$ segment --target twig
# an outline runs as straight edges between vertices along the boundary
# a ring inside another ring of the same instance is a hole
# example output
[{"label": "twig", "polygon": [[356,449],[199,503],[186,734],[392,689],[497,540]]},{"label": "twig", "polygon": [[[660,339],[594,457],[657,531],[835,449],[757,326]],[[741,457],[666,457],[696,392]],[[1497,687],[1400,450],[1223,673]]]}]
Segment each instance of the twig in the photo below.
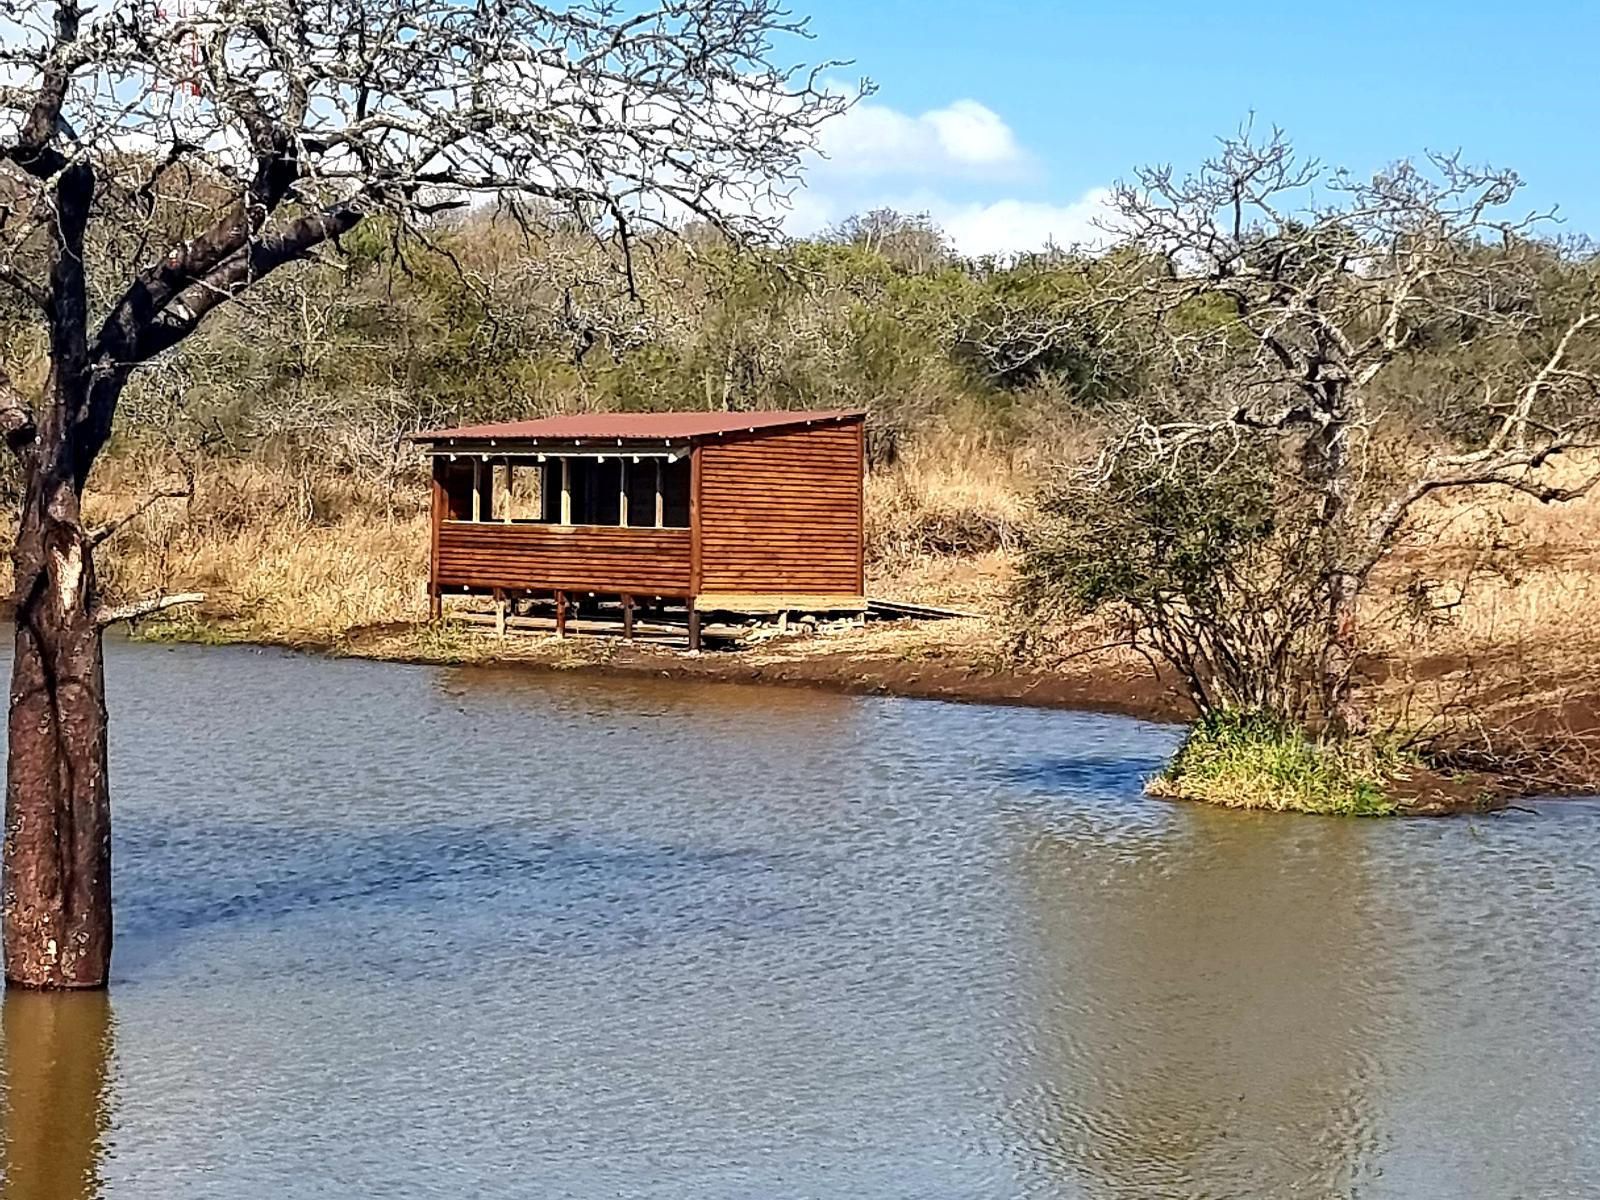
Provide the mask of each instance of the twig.
[{"label": "twig", "polygon": [[192,477],[186,487],[158,492],[148,497],[131,512],[93,532],[89,539],[90,547],[97,547],[120,531],[140,518],[159,502],[168,499],[188,499],[193,497],[195,489]]}]

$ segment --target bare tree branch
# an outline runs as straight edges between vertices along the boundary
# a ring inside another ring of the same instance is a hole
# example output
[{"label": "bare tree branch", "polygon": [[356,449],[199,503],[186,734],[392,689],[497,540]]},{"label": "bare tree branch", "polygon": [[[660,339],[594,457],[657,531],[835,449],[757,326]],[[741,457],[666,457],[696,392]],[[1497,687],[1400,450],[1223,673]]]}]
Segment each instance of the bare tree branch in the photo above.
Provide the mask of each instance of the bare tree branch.
[{"label": "bare tree branch", "polygon": [[133,623],[140,619],[175,607],[203,603],[207,596],[203,593],[178,593],[153,597],[126,605],[99,608],[94,614],[94,622],[101,627],[123,621]]},{"label": "bare tree branch", "polygon": [[159,490],[149,495],[130,512],[92,532],[88,540],[91,547],[98,547],[140,519],[160,502],[171,499],[191,499],[194,494],[194,482],[191,477],[184,487]]}]

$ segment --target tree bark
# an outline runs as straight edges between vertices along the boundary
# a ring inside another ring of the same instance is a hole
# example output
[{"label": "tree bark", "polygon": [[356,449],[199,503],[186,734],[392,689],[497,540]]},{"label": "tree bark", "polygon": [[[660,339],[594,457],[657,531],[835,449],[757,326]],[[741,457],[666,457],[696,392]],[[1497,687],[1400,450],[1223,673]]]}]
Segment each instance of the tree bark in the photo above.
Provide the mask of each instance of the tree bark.
[{"label": "tree bark", "polygon": [[107,731],[101,629],[95,618],[95,577],[90,540],[80,520],[78,488],[65,461],[47,454],[32,466],[14,551],[16,635],[10,707],[4,853],[3,937],[7,983],[36,988],[99,988],[107,983],[112,945],[110,809],[107,770]]},{"label": "tree bark", "polygon": [[1320,684],[1323,722],[1331,734],[1342,737],[1363,732],[1365,722],[1352,692],[1357,651],[1357,625],[1361,578],[1347,566],[1355,545],[1351,528],[1351,499],[1354,483],[1349,453],[1352,430],[1351,400],[1342,387],[1329,385],[1325,407],[1326,421],[1307,443],[1310,472],[1321,492],[1321,514],[1327,594]]},{"label": "tree bark", "polygon": [[1340,737],[1364,731],[1364,720],[1353,693],[1357,646],[1357,618],[1362,579],[1348,564],[1357,544],[1352,529],[1352,496],[1356,486],[1350,455],[1350,440],[1356,429],[1360,400],[1350,390],[1343,369],[1321,386],[1319,426],[1307,437],[1301,457],[1307,476],[1320,497],[1321,566],[1326,589],[1319,687],[1322,723],[1329,732]]},{"label": "tree bark", "polygon": [[1357,649],[1357,622],[1360,585],[1357,576],[1348,570],[1336,569],[1330,579],[1326,638],[1322,666],[1322,689],[1325,721],[1330,732],[1337,736],[1347,736],[1365,732],[1365,720],[1353,694],[1353,680]]}]

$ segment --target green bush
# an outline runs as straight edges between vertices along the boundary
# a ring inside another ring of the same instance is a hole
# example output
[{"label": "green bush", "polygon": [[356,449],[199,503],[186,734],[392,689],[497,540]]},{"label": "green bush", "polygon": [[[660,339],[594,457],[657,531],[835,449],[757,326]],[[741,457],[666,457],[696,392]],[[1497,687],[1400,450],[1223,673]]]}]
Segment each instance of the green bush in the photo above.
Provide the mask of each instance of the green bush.
[{"label": "green bush", "polygon": [[1315,719],[1327,628],[1327,558],[1315,500],[1285,468],[1274,446],[1238,442],[1223,428],[1193,437],[1170,455],[1119,455],[1110,469],[1069,472],[1042,493],[1017,566],[1013,590],[1019,654],[1034,654],[1036,630],[1097,616],[1115,629],[1122,641],[1149,649],[1172,669],[1201,713],[1229,710],[1271,712],[1300,723]]},{"label": "green bush", "polygon": [[1197,800],[1229,807],[1348,816],[1392,815],[1399,807],[1388,795],[1388,784],[1405,763],[1399,753],[1370,742],[1318,740],[1298,726],[1264,713],[1221,709],[1197,721],[1168,767],[1147,784],[1151,795]]}]

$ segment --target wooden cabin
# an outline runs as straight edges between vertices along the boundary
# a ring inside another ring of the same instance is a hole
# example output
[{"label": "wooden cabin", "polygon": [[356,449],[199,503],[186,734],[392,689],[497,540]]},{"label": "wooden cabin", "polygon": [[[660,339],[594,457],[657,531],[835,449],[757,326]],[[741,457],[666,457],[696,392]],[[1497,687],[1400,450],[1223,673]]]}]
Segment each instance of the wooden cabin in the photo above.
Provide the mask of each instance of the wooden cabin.
[{"label": "wooden cabin", "polygon": [[436,430],[415,435],[432,460],[431,612],[439,617],[444,595],[488,595],[499,604],[531,599],[553,600],[558,633],[573,602],[616,598],[630,633],[635,607],[683,606],[691,647],[699,647],[702,614],[854,613],[865,610],[863,501],[865,415],[857,410],[681,413],[603,413]]}]

